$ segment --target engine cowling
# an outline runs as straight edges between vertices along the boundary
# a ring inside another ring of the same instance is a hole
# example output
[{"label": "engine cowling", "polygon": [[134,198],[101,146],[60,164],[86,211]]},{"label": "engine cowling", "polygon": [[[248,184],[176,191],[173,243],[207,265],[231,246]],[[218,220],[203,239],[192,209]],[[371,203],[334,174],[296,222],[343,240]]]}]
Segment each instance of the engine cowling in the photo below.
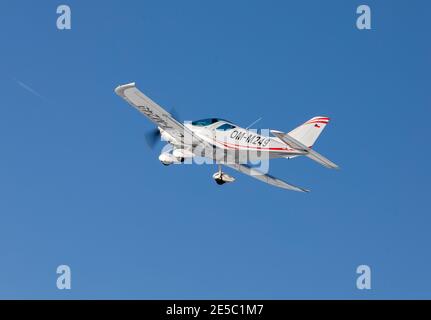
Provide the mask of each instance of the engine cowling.
[{"label": "engine cowling", "polygon": [[168,152],[160,154],[159,159],[162,164],[166,165],[170,165],[176,163],[181,163],[181,159],[179,160],[173,155],[170,153],[166,153]]},{"label": "engine cowling", "polygon": [[162,129],[159,128],[161,136],[161,139],[164,141],[171,142],[176,140],[167,132]]},{"label": "engine cowling", "polygon": [[184,149],[175,149],[172,154],[174,154],[172,155],[178,159],[192,158],[194,155],[191,151]]}]

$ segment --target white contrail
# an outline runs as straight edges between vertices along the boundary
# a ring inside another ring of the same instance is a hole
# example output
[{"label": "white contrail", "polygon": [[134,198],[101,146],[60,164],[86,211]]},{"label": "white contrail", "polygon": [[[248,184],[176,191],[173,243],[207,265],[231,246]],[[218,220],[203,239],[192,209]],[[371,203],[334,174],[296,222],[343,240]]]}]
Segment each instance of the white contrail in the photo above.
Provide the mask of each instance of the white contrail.
[{"label": "white contrail", "polygon": [[14,78],[14,80],[17,84],[30,93],[44,100],[46,100],[44,96],[43,96],[35,90],[21,81],[17,79]]}]

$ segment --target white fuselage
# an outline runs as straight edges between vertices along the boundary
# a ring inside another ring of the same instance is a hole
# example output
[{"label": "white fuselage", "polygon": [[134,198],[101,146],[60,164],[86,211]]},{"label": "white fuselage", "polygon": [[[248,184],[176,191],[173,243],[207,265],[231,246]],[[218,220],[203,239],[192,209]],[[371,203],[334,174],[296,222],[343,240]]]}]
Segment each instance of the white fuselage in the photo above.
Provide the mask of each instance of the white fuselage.
[{"label": "white fuselage", "polygon": [[[192,123],[186,123],[185,126],[192,131],[194,135],[207,142],[213,146],[214,152],[208,152],[208,150],[196,150],[192,139],[185,138],[185,145],[189,146],[195,155],[197,154],[218,161],[233,163],[244,163],[276,158],[287,158],[303,154],[301,152],[291,148],[276,137],[269,137],[269,129],[267,133],[259,134],[254,130],[245,129],[223,120],[220,120],[215,123],[207,125],[195,125]],[[175,146],[175,142],[162,132],[165,139]]]}]

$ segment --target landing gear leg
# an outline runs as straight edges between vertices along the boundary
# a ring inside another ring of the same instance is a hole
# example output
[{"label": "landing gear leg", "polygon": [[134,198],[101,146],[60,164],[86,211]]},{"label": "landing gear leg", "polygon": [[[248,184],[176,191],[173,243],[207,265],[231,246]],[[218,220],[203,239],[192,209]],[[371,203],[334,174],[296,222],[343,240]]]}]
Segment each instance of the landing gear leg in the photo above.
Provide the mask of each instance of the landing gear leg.
[{"label": "landing gear leg", "polygon": [[224,185],[222,184],[227,183],[223,180],[223,176],[222,167],[219,163],[218,168],[218,172],[214,175],[216,175],[215,182],[219,185]]}]

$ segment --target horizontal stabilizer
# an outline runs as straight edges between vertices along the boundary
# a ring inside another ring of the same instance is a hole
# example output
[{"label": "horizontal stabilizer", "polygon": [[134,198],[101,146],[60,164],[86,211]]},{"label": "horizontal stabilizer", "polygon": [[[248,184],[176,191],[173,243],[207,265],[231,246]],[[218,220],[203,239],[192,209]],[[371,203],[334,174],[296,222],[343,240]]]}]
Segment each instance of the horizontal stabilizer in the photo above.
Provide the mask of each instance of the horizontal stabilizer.
[{"label": "horizontal stabilizer", "polygon": [[304,155],[315,161],[328,168],[335,169],[340,168],[334,163],[322,155],[308,147],[292,137],[288,134],[275,130],[271,130],[272,135],[273,134],[281,140],[292,148],[304,152]]}]

